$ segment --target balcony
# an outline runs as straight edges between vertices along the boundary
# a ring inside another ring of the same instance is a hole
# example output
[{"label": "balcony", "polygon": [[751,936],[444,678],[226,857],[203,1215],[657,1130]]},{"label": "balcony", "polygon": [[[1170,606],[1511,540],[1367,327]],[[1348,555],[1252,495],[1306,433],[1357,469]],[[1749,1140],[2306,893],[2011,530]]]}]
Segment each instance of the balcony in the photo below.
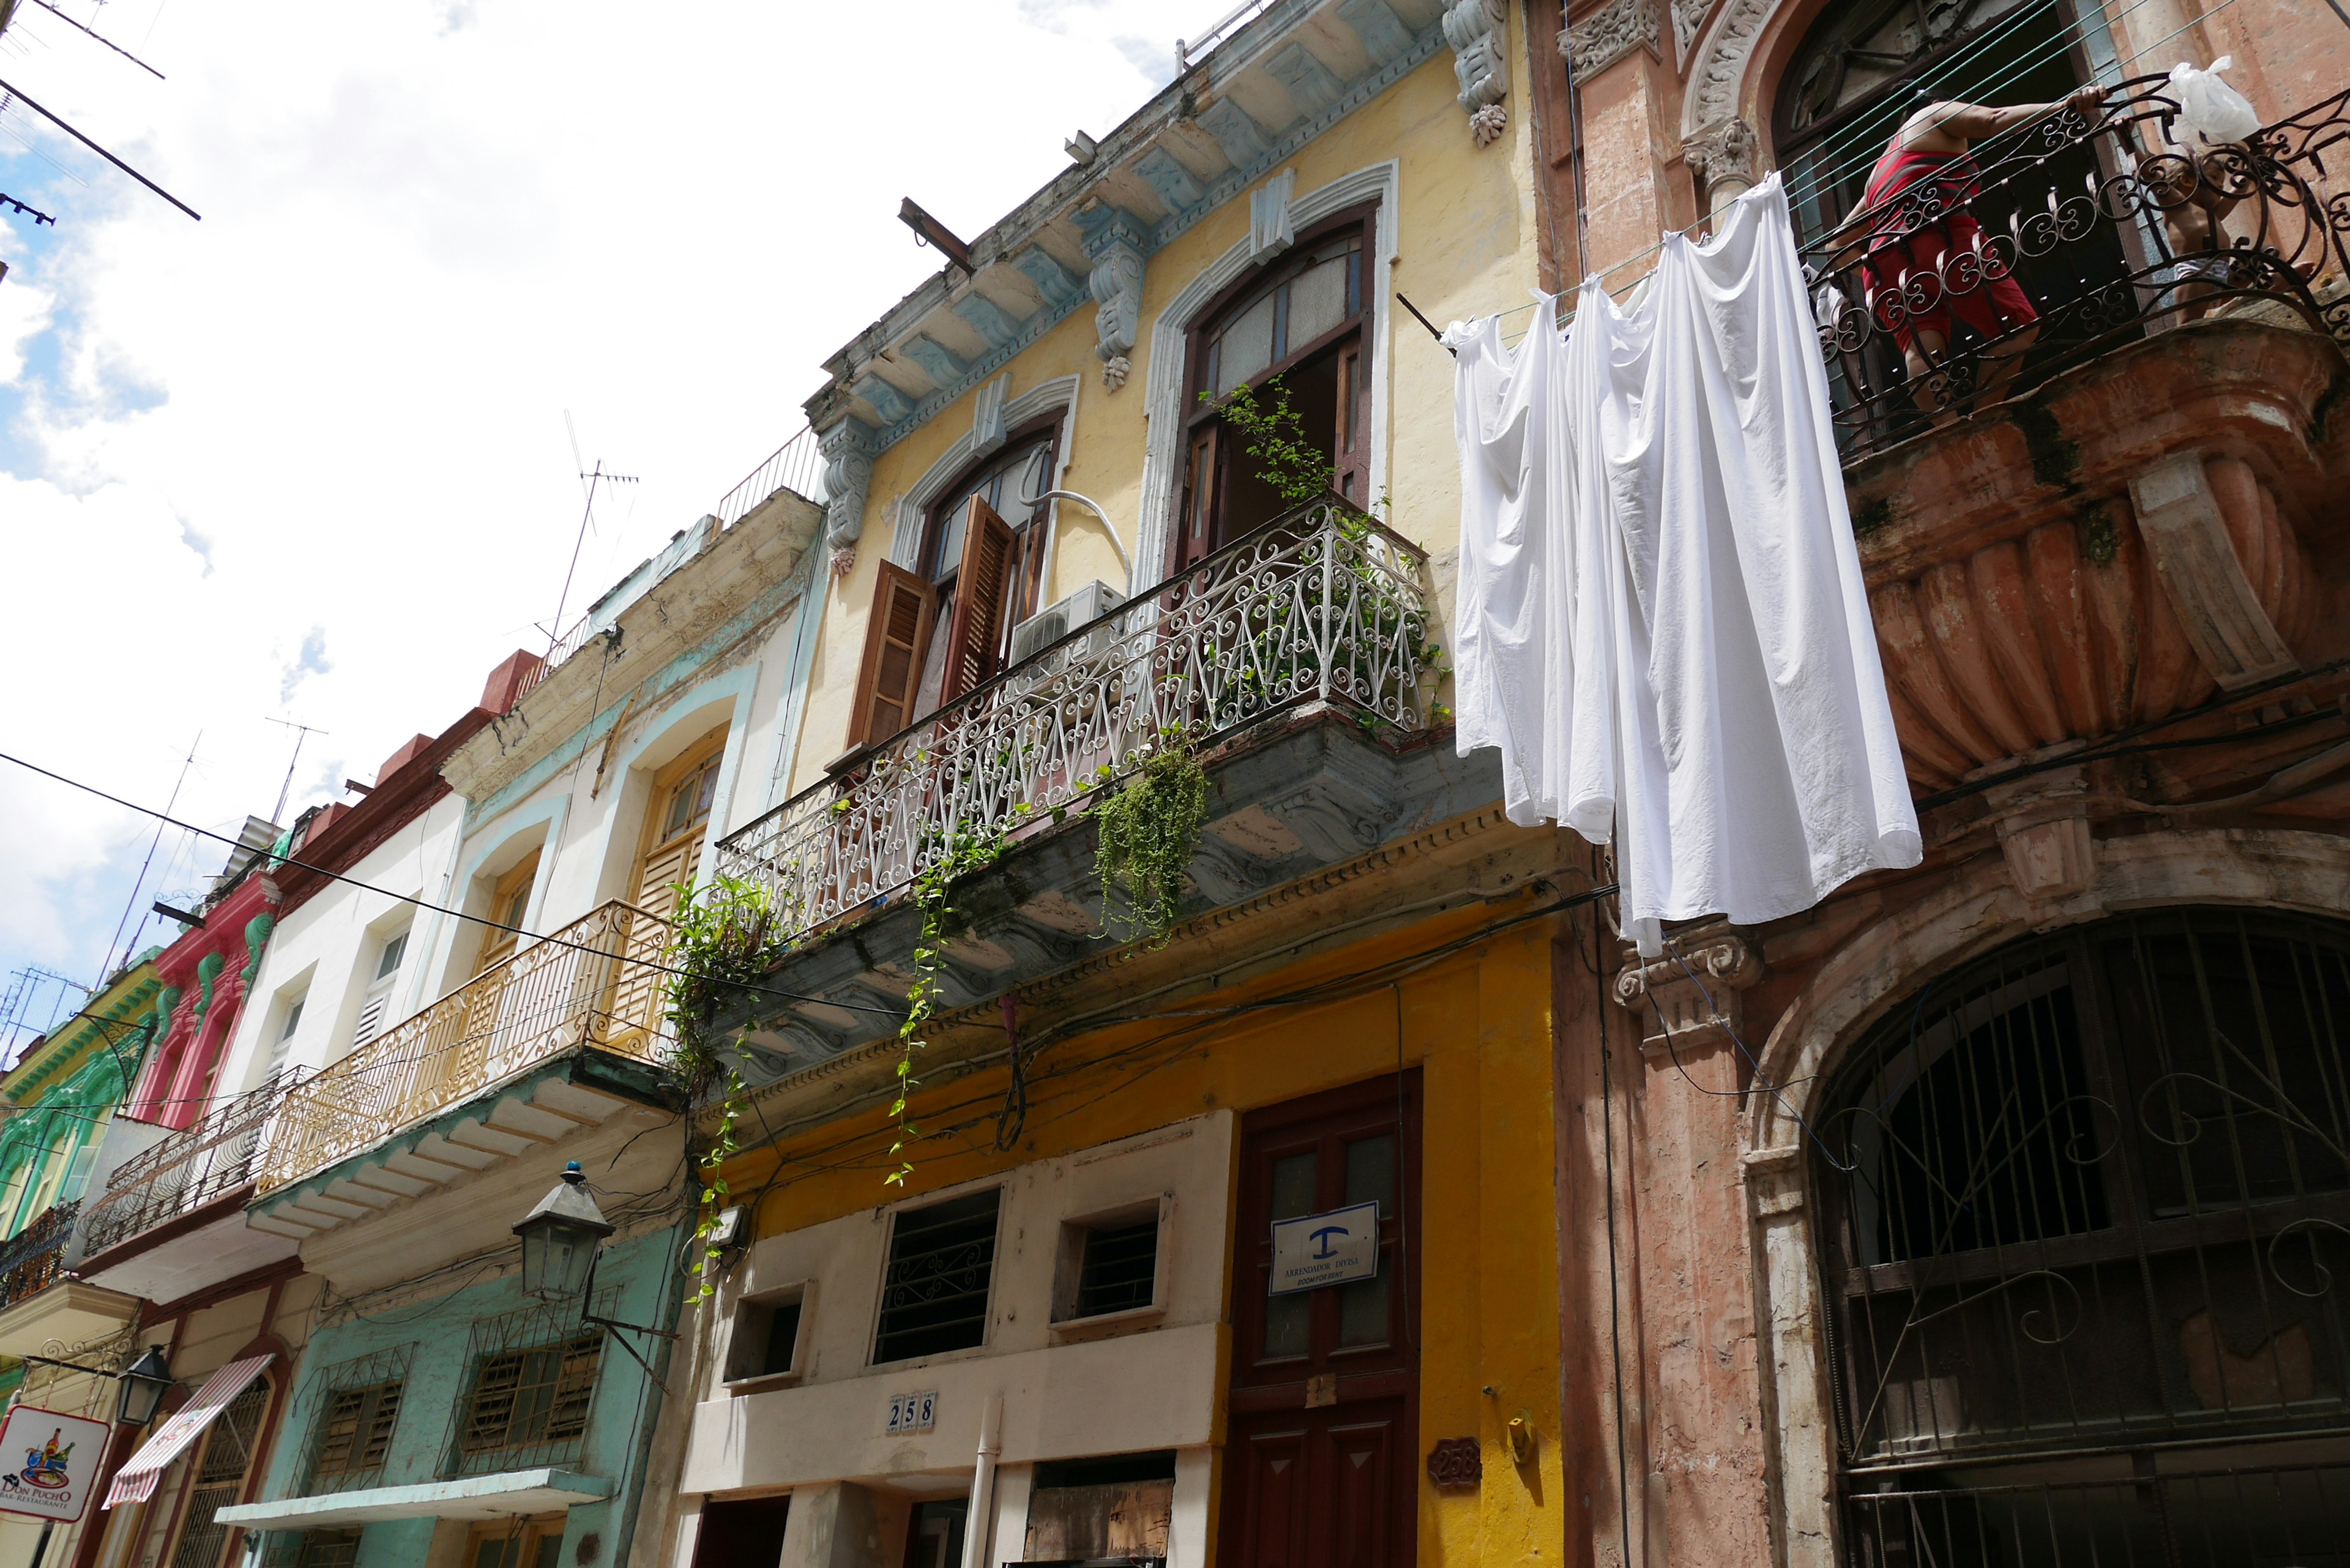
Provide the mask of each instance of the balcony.
[{"label": "balcony", "polygon": [[[616,900],[514,954],[285,1094],[271,1119],[257,1179],[256,1227],[281,1236],[304,1237],[556,1139],[582,1126],[604,1119],[627,1102],[574,1077],[546,1076],[515,1096],[498,1094],[554,1063],[599,1057],[640,1088],[654,1084],[669,1054],[662,961],[671,938],[666,921]],[[338,1168],[365,1155],[365,1181]],[[267,1201],[297,1182],[306,1189],[288,1202]],[[332,1169],[338,1173],[322,1184],[305,1182]]]},{"label": "balcony", "polygon": [[301,1080],[297,1074],[274,1075],[259,1087],[213,1108],[199,1120],[117,1167],[108,1179],[108,1189],[93,1203],[83,1242],[85,1256],[94,1258],[122,1243],[252,1185],[256,1174],[263,1130],[281,1096]]},{"label": "balcony", "polygon": [[1079,628],[857,759],[842,778],[808,789],[723,841],[718,871],[765,886],[789,929],[802,937],[901,890],[942,858],[957,834],[1034,834],[1092,793],[1122,781],[1170,736],[1205,746],[1289,707],[1316,702],[1342,708],[1367,725],[1414,735],[1426,727],[1433,650],[1429,645],[1424,552],[1375,521],[1336,504],[1314,504],[1274,522],[1148,594]]},{"label": "balcony", "polygon": [[[2350,92],[2337,95],[2198,161],[2168,147],[2176,104],[2164,94],[2168,78],[2149,76],[2112,89],[2095,124],[2067,114],[2022,133],[2004,156],[1960,161],[1850,215],[1803,247],[1846,454],[1861,458],[2134,342],[2199,319],[2230,317],[2302,327],[2350,345],[2343,209],[2321,155],[2350,137]],[[2020,287],[2038,317],[2027,322],[1996,298]],[[1927,322],[1950,341],[1938,350],[1918,334]],[[1812,229],[1827,227],[1815,211],[1803,215]]]},{"label": "balcony", "polygon": [[44,1290],[61,1277],[66,1246],[81,1206],[78,1201],[55,1205],[40,1213],[24,1231],[0,1246],[0,1312],[5,1312]]}]

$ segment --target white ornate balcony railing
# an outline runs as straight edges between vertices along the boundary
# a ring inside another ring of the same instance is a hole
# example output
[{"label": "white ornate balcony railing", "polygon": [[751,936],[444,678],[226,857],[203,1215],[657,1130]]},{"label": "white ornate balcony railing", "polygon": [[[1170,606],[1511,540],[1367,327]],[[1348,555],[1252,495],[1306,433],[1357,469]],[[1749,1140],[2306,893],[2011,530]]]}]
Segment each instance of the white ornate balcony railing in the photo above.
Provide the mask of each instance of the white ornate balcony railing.
[{"label": "white ornate balcony railing", "polygon": [[655,1064],[665,1061],[671,1043],[663,1020],[666,972],[658,967],[669,948],[670,926],[653,915],[616,900],[511,956],[285,1095],[269,1127],[257,1189],[265,1193],[366,1148],[531,1066],[581,1044]]},{"label": "white ornate balcony railing", "polygon": [[942,858],[958,833],[1007,833],[1130,773],[1173,732],[1202,742],[1295,702],[1332,701],[1409,732],[1424,728],[1434,650],[1428,640],[1424,553],[1375,521],[1334,504],[1316,504],[1281,519],[1047,648],[874,749],[837,779],[802,793],[723,842],[717,870],[766,886],[787,929],[803,933],[902,887]]},{"label": "white ornate balcony railing", "polygon": [[275,1074],[257,1087],[213,1107],[203,1117],[118,1167],[110,1176],[107,1191],[95,1201],[85,1232],[85,1253],[93,1255],[252,1183],[258,1172],[263,1131],[282,1096],[303,1080],[303,1072]]}]

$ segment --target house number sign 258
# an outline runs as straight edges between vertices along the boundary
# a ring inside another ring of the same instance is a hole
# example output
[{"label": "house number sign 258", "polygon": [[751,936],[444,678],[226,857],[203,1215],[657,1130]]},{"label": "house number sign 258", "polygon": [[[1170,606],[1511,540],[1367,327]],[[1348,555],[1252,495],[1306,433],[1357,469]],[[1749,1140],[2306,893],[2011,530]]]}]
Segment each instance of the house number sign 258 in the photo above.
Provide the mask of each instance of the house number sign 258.
[{"label": "house number sign 258", "polygon": [[897,1435],[934,1430],[937,1394],[936,1390],[891,1397],[889,1400],[885,1426],[886,1435]]}]

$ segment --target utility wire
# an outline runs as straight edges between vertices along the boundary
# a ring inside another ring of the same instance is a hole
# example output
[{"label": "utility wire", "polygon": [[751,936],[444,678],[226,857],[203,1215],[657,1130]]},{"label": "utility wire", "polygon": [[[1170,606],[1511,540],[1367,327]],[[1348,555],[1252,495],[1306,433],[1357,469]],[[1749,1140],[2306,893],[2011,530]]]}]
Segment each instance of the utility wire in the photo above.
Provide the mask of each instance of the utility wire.
[{"label": "utility wire", "polygon": [[[684,975],[687,971],[657,961],[610,952],[556,935],[535,933],[522,928],[377,886],[331,869],[265,849],[253,850],[253,859],[304,870],[423,909],[558,947],[672,975]],[[193,834],[243,849],[242,841],[172,817],[11,754],[0,753],[0,760],[132,811],[153,817]],[[900,1011],[744,983],[739,987],[747,992],[871,1013],[897,1020],[904,1017]]]},{"label": "utility wire", "polygon": [[34,0],[35,3],[108,48],[120,55],[161,80],[166,79],[163,73],[66,14],[48,0]]},{"label": "utility wire", "polygon": [[63,119],[5,81],[0,81],[0,89],[51,122],[153,192],[162,198],[194,220],[201,221],[200,214],[126,162]]}]

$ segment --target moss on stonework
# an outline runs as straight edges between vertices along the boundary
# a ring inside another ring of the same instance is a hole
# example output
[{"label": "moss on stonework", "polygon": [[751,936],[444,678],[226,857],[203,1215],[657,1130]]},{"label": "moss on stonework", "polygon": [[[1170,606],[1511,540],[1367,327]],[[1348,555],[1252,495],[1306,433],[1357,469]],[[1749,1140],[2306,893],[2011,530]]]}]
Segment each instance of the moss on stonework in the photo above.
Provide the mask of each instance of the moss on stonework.
[{"label": "moss on stonework", "polygon": [[2074,519],[2077,546],[2081,556],[2095,566],[2105,566],[2112,562],[2117,551],[2117,539],[2111,516],[2103,504],[2094,504],[2076,512]]},{"label": "moss on stonework", "polygon": [[2074,483],[2081,466],[2082,456],[2079,445],[2064,436],[2054,412],[2046,404],[2036,400],[2015,406],[2012,418],[2024,438],[2035,481],[2053,487],[2066,488]]},{"label": "moss on stonework", "polygon": [[1861,503],[1852,513],[1855,535],[1864,536],[1891,524],[1897,520],[1896,503],[1890,495],[1881,495]]}]

